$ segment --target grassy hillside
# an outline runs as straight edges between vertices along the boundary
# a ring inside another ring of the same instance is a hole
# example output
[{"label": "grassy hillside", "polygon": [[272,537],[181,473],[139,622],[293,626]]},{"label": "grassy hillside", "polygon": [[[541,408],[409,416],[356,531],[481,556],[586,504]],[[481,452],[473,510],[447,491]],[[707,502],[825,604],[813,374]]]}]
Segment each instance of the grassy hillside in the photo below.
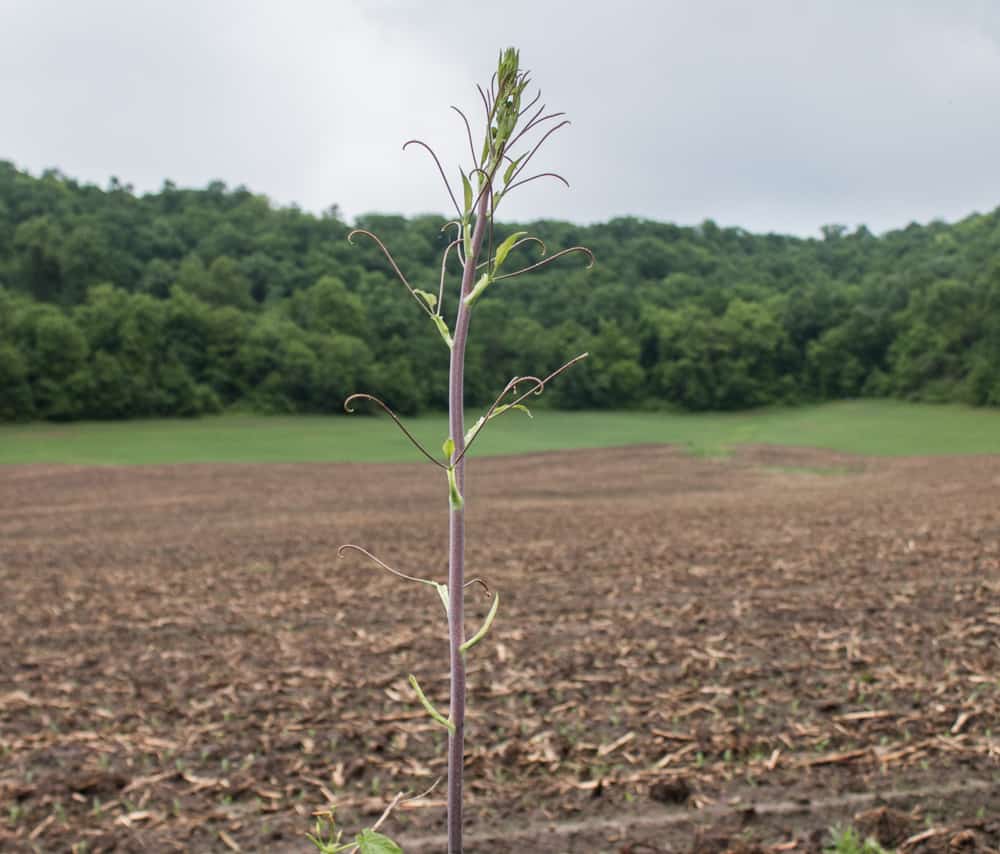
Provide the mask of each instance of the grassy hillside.
[{"label": "grassy hillside", "polygon": [[[735,445],[756,443],[817,447],[872,455],[924,455],[1000,453],[1000,411],[882,401],[857,401],[787,409],[766,409],[730,414],[607,413],[542,411],[532,421],[515,412],[491,424],[475,449],[480,454],[513,454],[558,449],[654,443],[682,444],[694,453],[718,454]],[[420,458],[386,417],[304,417],[219,416],[190,420],[156,420],[121,422],[85,422],[63,425],[41,423],[0,427],[0,463],[145,464],[208,462],[408,461]],[[413,418],[406,423],[429,448],[438,449],[447,429],[443,416]]]}]

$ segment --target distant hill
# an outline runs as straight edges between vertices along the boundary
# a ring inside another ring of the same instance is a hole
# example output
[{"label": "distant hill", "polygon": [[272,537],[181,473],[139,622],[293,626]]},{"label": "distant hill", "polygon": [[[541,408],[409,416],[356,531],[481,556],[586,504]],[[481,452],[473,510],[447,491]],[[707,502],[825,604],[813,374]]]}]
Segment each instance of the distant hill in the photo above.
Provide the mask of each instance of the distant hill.
[{"label": "distant hill", "polygon": [[[114,181],[105,190],[50,171],[36,177],[0,160],[0,419],[74,419],[196,414],[237,407],[269,412],[337,412],[347,393],[370,389],[403,413],[445,407],[447,349],[373,244],[361,237],[353,247],[335,208],[321,216],[274,205],[264,196],[217,182],[197,191],[166,183],[158,193],[140,195]],[[470,402],[490,401],[513,374],[540,374],[586,349],[592,356],[552,386],[547,403],[566,408],[673,407],[704,411],[864,396],[1000,405],[1000,209],[954,223],[915,224],[880,236],[829,225],[820,240],[754,233],[705,222],[693,228],[623,217],[587,227],[556,221],[504,225],[496,240],[524,227],[554,250],[581,243],[593,249],[599,262],[588,272],[572,257],[526,277],[497,283],[476,306],[468,360]],[[443,218],[370,214],[354,224],[378,232],[415,288],[438,291]],[[445,315],[454,306],[457,261],[445,297]],[[537,259],[525,248],[506,265]]]}]

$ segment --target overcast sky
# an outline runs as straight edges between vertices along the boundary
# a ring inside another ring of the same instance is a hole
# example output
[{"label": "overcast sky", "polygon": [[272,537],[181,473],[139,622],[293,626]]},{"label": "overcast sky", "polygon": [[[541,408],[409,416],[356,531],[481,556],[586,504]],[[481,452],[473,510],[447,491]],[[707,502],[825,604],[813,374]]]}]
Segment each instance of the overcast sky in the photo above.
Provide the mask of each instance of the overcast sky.
[{"label": "overcast sky", "polygon": [[629,0],[498,0],[432,0],[0,0],[0,156],[36,173],[47,166],[104,186],[112,174],[142,190],[156,190],[167,177],[184,186],[201,186],[217,178],[317,212],[335,203],[347,218],[365,212],[445,212],[447,201],[429,158],[400,144],[415,135],[435,146],[455,176],[465,133],[450,103],[478,116],[474,83],[489,78],[499,47],[515,44],[550,107],[568,112],[572,121],[534,162],[567,175],[573,189],[545,181],[529,184],[506,202],[502,219],[561,218],[587,223],[626,214],[693,225],[707,218],[757,231],[815,234],[823,223],[865,224],[877,232],[935,218],[954,219],[1000,206],[1000,3],[995,0]]}]

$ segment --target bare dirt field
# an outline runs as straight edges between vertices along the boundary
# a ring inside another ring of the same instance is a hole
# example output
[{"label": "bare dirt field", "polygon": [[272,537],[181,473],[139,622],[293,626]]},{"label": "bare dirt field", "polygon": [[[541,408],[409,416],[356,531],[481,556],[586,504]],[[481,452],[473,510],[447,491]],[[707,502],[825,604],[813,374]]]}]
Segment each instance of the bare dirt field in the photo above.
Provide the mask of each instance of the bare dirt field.
[{"label": "bare dirt field", "polygon": [[[851,825],[907,852],[1000,850],[1000,458],[864,459],[801,450],[745,449],[728,460],[697,459],[663,447],[473,460],[467,489],[470,569],[502,593],[501,611],[491,636],[469,654],[468,852],[816,851],[828,844],[830,827]],[[421,791],[444,772],[443,730],[424,715],[405,681],[412,671],[441,708],[447,706],[447,652],[442,610],[432,590],[396,580],[356,555],[337,561],[337,545],[357,542],[404,571],[444,579],[447,492],[444,476],[428,465],[186,466],[123,469],[28,466],[0,468],[0,849],[7,851],[306,851],[312,813],[332,805],[350,832],[373,820],[398,790]],[[408,853],[443,851],[443,789],[394,813],[386,826]],[[489,603],[469,588],[470,630]]]}]

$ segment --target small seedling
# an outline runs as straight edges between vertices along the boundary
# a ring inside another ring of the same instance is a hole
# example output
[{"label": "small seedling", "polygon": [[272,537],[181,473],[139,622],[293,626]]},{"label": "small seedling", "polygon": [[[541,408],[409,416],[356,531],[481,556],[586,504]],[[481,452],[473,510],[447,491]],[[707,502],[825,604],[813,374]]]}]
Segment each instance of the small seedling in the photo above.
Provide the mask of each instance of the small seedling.
[{"label": "small seedling", "polygon": [[[467,430],[464,411],[464,366],[471,317],[484,292],[496,293],[498,283],[544,267],[565,255],[583,254],[592,266],[594,256],[586,247],[574,246],[549,254],[544,242],[521,230],[495,241],[494,221],[498,207],[513,190],[538,179],[553,178],[569,186],[563,176],[550,172],[525,175],[526,169],[548,137],[568,124],[561,112],[548,112],[539,92],[529,103],[522,103],[530,78],[521,68],[517,49],[504,49],[488,86],[477,87],[486,120],[480,146],[476,144],[469,119],[458,107],[452,107],[464,123],[471,163],[459,172],[461,189],[456,194],[434,150],[422,140],[411,140],[402,147],[418,146],[429,153],[440,174],[457,217],[442,228],[455,234],[443,251],[439,288],[436,294],[412,286],[381,239],[369,230],[355,229],[347,239],[363,237],[375,243],[449,352],[449,432],[438,455],[421,445],[386,402],[366,392],[353,395],[344,402],[349,413],[356,402],[368,401],[383,409],[421,454],[444,473],[447,484],[450,541],[447,584],[392,568],[363,547],[351,544],[340,547],[340,557],[353,550],[401,579],[428,586],[436,596],[447,620],[450,655],[450,705],[446,715],[425,694],[415,674],[408,677],[414,694],[429,716],[448,732],[448,852],[454,854],[462,852],[462,818],[463,758],[466,694],[465,657],[488,633],[500,607],[500,595],[479,578],[465,578],[465,462],[469,449],[493,420],[513,410],[531,415],[524,401],[543,392],[549,382],[588,355],[584,352],[544,376],[518,376],[510,380],[483,415]],[[475,583],[481,585],[493,601],[480,628],[469,637],[465,629],[464,591]],[[457,299],[446,301],[446,281],[453,256],[461,263],[461,275]],[[360,834],[353,842],[323,850],[391,851],[370,847]],[[540,251],[539,259],[510,270],[527,249]]]},{"label": "small seedling", "polygon": [[890,854],[878,841],[871,837],[862,841],[855,830],[849,826],[845,828],[834,828],[831,832],[832,840],[831,845],[825,849],[825,854]]},{"label": "small seedling", "polygon": [[413,798],[405,798],[405,793],[399,793],[387,807],[374,825],[359,832],[353,840],[343,841],[343,830],[337,828],[333,811],[329,810],[316,814],[314,834],[307,834],[307,838],[314,844],[321,854],[340,854],[345,851],[349,854],[402,854],[402,849],[392,839],[378,832],[382,825],[397,806],[409,800],[417,800],[425,797],[431,793],[439,781],[436,781],[427,791]]}]

